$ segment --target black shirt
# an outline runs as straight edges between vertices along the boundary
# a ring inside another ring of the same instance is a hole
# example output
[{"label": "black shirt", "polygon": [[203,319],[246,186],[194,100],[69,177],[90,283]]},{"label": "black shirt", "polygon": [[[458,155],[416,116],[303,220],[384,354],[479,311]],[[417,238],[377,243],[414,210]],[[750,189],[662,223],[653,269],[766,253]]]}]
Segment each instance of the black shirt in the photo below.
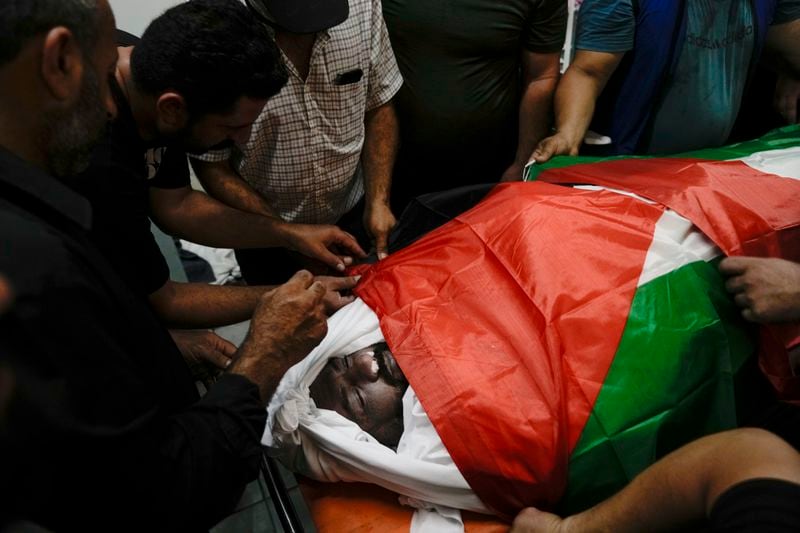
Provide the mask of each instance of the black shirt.
[{"label": "black shirt", "polygon": [[0,321],[0,364],[13,372],[17,381],[6,421],[0,463],[0,513],[31,520],[53,530],[179,530],[207,528],[231,510],[245,484],[256,476],[266,415],[255,385],[241,376],[226,375],[199,401],[189,372],[171,338],[138,296],[131,292],[88,239],[92,211],[88,202],[63,184],[0,148],[0,271],[9,279],[16,296],[15,306]]},{"label": "black shirt", "polygon": [[480,183],[497,182],[514,159],[518,138],[518,122],[521,93],[520,73],[522,52],[557,53],[563,46],[567,20],[567,2],[562,0],[456,0],[382,0],[383,13],[398,65],[403,77],[403,84],[394,101],[399,122],[401,142],[392,183],[392,204],[400,210],[409,201],[420,194]]},{"label": "black shirt", "polygon": [[92,232],[92,238],[124,280],[139,294],[145,297],[162,287],[169,278],[169,268],[150,230],[149,187],[174,188],[188,186],[190,182],[188,166],[185,153],[177,148],[151,148],[141,139],[129,105],[122,91],[112,78],[111,86],[118,112],[117,118],[109,125],[109,131],[94,150],[90,168],[75,180],[75,188],[91,202],[95,222]]}]

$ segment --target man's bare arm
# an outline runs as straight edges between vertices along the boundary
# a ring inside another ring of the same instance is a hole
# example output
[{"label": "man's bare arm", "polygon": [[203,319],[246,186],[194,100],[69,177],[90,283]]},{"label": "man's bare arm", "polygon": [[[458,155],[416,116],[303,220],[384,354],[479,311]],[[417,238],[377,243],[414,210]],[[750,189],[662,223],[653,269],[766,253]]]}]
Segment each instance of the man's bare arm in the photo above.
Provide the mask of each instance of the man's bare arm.
[{"label": "man's bare arm", "polygon": [[150,188],[151,213],[155,221],[165,232],[206,246],[226,248],[247,248],[284,247],[321,261],[332,268],[342,271],[352,261],[352,257],[364,257],[364,252],[353,237],[335,226],[293,224],[274,218],[243,211],[231,207],[202,192],[193,190],[189,186],[173,189]]},{"label": "man's bare arm", "polygon": [[219,327],[244,321],[250,319],[263,294],[275,287],[261,286],[254,287],[232,286],[217,286],[200,283],[182,283],[167,281],[161,288],[149,295],[148,300],[155,313],[168,327],[192,329]]},{"label": "man's bare arm", "polygon": [[541,141],[533,153],[532,159],[538,162],[544,162],[556,155],[577,155],[579,148],[591,122],[595,109],[596,101],[611,76],[619,64],[624,54],[578,50],[573,61],[562,78],[556,91],[555,99],[556,133]]},{"label": "man's bare arm", "polygon": [[796,78],[800,78],[800,19],[784,23],[770,26],[766,36],[765,49],[766,59],[780,72],[784,72]]},{"label": "man's bare arm", "polygon": [[388,236],[396,224],[396,219],[390,208],[390,193],[393,169],[399,144],[399,127],[393,104],[389,102],[367,112],[365,118],[365,140],[361,158],[363,167],[365,186],[365,202],[364,225],[371,237],[379,259],[388,255]]},{"label": "man's bare arm", "polygon": [[502,181],[521,181],[524,167],[532,156],[532,151],[547,134],[549,130],[554,95],[559,77],[559,53],[537,53],[523,50],[522,57],[523,90],[519,108],[519,134],[515,160],[502,176]]},{"label": "man's bare arm", "polygon": [[198,179],[208,194],[227,205],[240,210],[256,214],[278,218],[277,214],[266,199],[241,177],[233,168],[230,161],[214,162],[207,162],[190,158],[192,166]]},{"label": "man's bare arm", "polygon": [[[276,288],[271,286],[217,286],[198,283],[179,283],[168,280],[161,288],[149,295],[149,302],[159,319],[172,328],[194,329],[219,327],[244,321],[250,319],[258,303],[266,293]],[[358,276],[339,277],[319,276],[314,281],[320,284],[325,291],[322,300],[324,311],[328,314],[332,314],[342,307],[352,302],[354,298],[351,292],[359,280]]]},{"label": "man's bare arm", "polygon": [[720,495],[735,484],[749,479],[770,478],[800,483],[800,455],[789,445],[771,433],[756,429],[739,429],[706,437],[691,443],[665,457],[644,471],[619,493],[585,512],[563,519],[555,515],[529,508],[519,514],[511,528],[511,533],[559,533],[586,532],[631,533],[649,531],[682,531],[707,517]]}]

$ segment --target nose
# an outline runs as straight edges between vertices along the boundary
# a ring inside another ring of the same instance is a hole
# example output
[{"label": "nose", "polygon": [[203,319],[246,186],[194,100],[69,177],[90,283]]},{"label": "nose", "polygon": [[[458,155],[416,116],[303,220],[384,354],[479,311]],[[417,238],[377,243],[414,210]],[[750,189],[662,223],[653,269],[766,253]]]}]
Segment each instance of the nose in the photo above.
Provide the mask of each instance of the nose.
[{"label": "nose", "polygon": [[353,384],[366,381],[371,382],[377,381],[379,374],[379,369],[378,364],[374,357],[374,352],[371,349],[353,356],[351,366],[348,370],[347,375],[348,380]]}]

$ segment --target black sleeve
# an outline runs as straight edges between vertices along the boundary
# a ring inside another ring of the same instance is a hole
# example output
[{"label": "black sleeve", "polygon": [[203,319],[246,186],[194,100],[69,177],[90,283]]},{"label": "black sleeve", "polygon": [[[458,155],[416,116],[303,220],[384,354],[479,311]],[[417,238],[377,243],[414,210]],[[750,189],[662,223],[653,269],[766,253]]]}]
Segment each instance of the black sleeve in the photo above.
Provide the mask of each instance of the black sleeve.
[{"label": "black sleeve", "polygon": [[161,188],[180,188],[190,185],[190,175],[187,157],[185,152],[177,149],[168,147],[149,151],[147,155],[147,163],[154,175],[149,181],[150,186]]},{"label": "black sleeve", "polygon": [[541,0],[536,2],[524,29],[522,43],[526,50],[537,53],[551,53],[558,52],[562,49],[565,40],[567,21],[567,3],[563,0]]},{"label": "black sleeve", "polygon": [[112,163],[97,163],[81,176],[81,191],[90,201],[93,211],[92,238],[116,271],[134,292],[145,297],[162,287],[169,278],[169,267],[151,231],[147,183],[141,177],[124,166]]},{"label": "black sleeve", "polygon": [[800,497],[800,485],[782,479],[755,478],[735,484],[720,495],[710,511],[708,532],[747,533],[768,531],[773,533],[796,532],[800,521],[800,509],[797,504]]},{"label": "black sleeve", "polygon": [[[5,425],[0,427],[0,507],[55,531],[207,529],[231,511],[244,486],[258,474],[260,440],[267,419],[256,386],[241,376],[225,375],[201,402],[184,363],[168,334],[137,296],[128,291],[97,251],[78,254],[72,245],[48,237],[41,227],[27,228],[17,220],[4,220],[0,213],[0,268],[15,289],[16,306],[0,320],[0,364],[13,373],[15,383]],[[88,243],[77,251],[92,250]]]}]

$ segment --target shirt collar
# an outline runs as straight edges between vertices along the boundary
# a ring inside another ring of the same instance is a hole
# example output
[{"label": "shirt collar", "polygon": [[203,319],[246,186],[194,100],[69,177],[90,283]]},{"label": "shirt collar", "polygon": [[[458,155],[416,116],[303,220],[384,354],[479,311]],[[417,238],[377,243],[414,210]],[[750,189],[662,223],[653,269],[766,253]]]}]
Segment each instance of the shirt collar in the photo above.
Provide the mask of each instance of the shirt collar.
[{"label": "shirt collar", "polygon": [[73,221],[88,231],[91,227],[92,213],[90,204],[87,199],[81,196],[54,177],[49,175],[0,146],[0,184],[4,184],[22,192]]}]

